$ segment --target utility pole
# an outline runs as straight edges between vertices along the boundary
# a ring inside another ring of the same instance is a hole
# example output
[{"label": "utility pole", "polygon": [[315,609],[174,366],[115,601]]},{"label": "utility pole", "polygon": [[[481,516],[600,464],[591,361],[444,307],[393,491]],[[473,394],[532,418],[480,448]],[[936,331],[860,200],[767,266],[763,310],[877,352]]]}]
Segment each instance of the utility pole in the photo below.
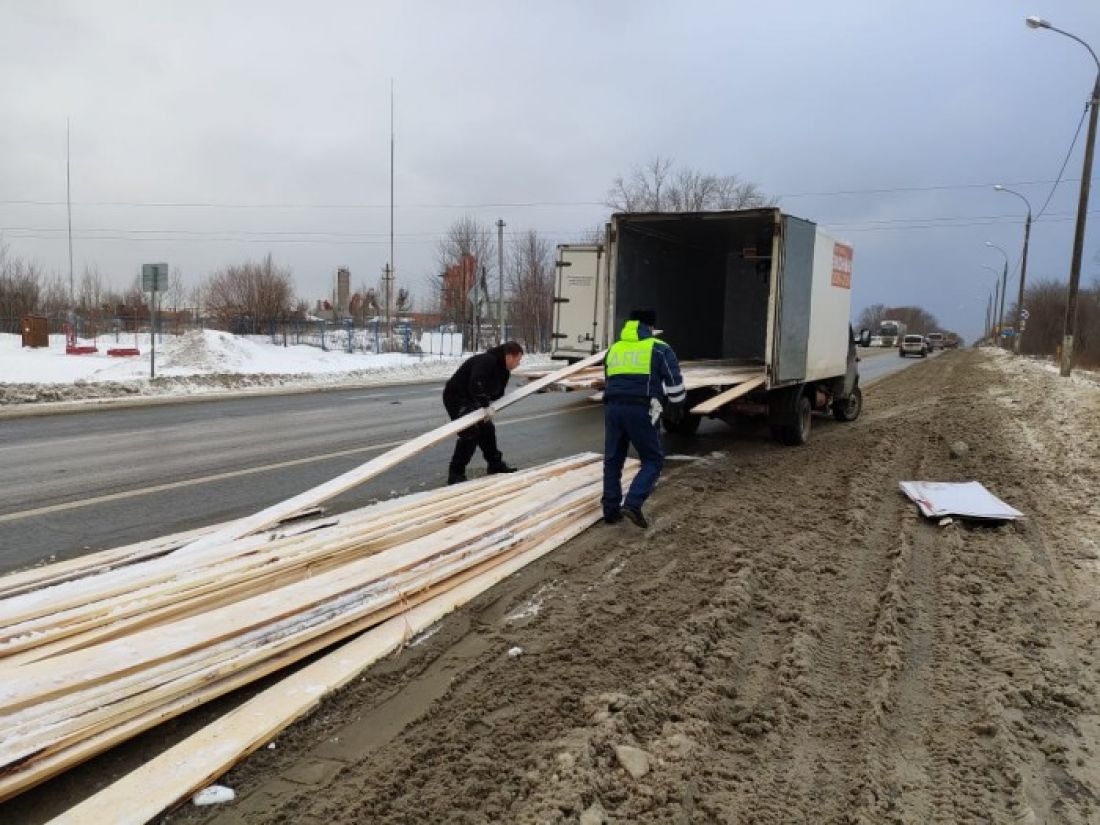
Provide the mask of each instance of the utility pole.
[{"label": "utility pole", "polygon": [[393,282],[395,275],[394,242],[394,169],[395,147],[394,104],[393,80],[391,77],[391,129],[390,152],[390,253],[389,262],[386,267],[386,313],[387,337],[392,330],[390,323],[390,311]]},{"label": "utility pole", "polygon": [[75,309],[75,296],[72,239],[71,200],[70,148],[70,122],[67,117],[66,126],[66,179],[67,201],[68,231],[69,273],[70,289],[70,313]]},{"label": "utility pole", "polygon": [[1029,209],[1025,225],[1025,235],[1019,283],[1018,301],[1015,324],[1014,353],[1020,355],[1022,345],[1021,341],[1024,321],[1023,317],[1024,307],[1025,283],[1027,267],[1029,240],[1032,217],[1030,209]]},{"label": "utility pole", "polygon": [[1089,105],[1090,109],[1088,136],[1086,142],[1072,257],[1069,288],[1064,326],[1064,334],[1060,370],[1060,376],[1067,377],[1071,376],[1074,341],[1077,319],[1077,302],[1091,179],[1094,151],[1097,129],[1097,112],[1100,107],[1100,72],[1098,72]]},{"label": "utility pole", "polygon": [[384,286],[382,298],[385,304],[384,315],[385,323],[387,330],[387,335],[390,328],[391,318],[392,287],[393,277],[393,271],[391,266],[388,262],[383,268],[383,280]]},{"label": "utility pole", "polygon": [[1023,321],[1025,284],[1028,260],[1029,240],[1032,217],[1032,211],[1030,202],[1025,196],[1018,192],[999,184],[992,187],[997,191],[1004,192],[1014,195],[1025,203],[1027,211],[1019,284],[1018,300],[1015,321],[1015,331],[1013,349],[1016,354],[1020,354]]},{"label": "utility pole", "polygon": [[481,272],[478,273],[475,263],[473,294],[473,331],[472,335],[473,351],[478,351],[479,347],[480,322],[479,309],[480,294],[479,293],[479,279],[484,282],[485,276],[485,266],[481,265]]},{"label": "utility pole", "polygon": [[985,329],[985,337],[989,336],[991,317],[991,307],[992,295],[988,295],[987,298],[986,317],[984,331]]},{"label": "utility pole", "polygon": [[999,314],[999,318],[1002,328],[998,340],[998,347],[1004,347],[1004,341],[1003,324],[1005,313],[1005,302],[1007,287],[1007,276],[1008,262],[1007,256],[1003,265],[1001,294]]},{"label": "utility pole", "polygon": [[1003,344],[1003,324],[1005,312],[1005,305],[1007,286],[1008,253],[1003,249],[989,241],[985,241],[985,245],[996,250],[1002,254],[1004,261],[1001,279],[1000,300],[997,319],[998,327],[998,332],[996,344],[1000,348]]},{"label": "utility pole", "polygon": [[1071,265],[1070,280],[1067,300],[1060,368],[1061,377],[1069,377],[1071,373],[1074,341],[1077,318],[1077,300],[1091,178],[1097,127],[1097,111],[1100,106],[1100,59],[1088,43],[1075,35],[1055,27],[1042,18],[1032,16],[1024,20],[1029,28],[1050,30],[1072,39],[1087,49],[1097,68],[1097,73],[1088,107],[1090,111],[1089,126],[1085,149]]},{"label": "utility pole", "polygon": [[498,219],[496,224],[498,229],[498,271],[499,275],[498,296],[498,313],[499,339],[498,343],[503,344],[505,333],[504,306],[504,265],[503,234],[505,226],[503,219]]},{"label": "utility pole", "polygon": [[992,341],[996,346],[1000,331],[1000,322],[996,316],[997,309],[999,305],[1000,285],[1000,281],[995,279],[995,288],[993,306],[993,326],[991,332],[991,337]]}]

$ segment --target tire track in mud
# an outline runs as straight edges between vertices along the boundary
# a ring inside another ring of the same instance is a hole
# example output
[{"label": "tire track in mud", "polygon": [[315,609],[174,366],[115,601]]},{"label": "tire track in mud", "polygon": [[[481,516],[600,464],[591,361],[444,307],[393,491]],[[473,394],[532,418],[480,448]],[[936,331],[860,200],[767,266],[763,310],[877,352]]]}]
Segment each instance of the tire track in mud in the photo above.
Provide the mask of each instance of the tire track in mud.
[{"label": "tire track in mud", "polygon": [[[1038,422],[1056,413],[1057,395],[1021,399],[983,354],[960,351],[876,383],[862,421],[853,427],[823,422],[807,447],[792,451],[752,439],[733,440],[733,454],[669,475],[653,503],[651,531],[597,527],[464,611],[434,637],[324,707],[333,720],[364,714],[422,673],[445,671],[450,682],[401,736],[342,764],[338,773],[265,802],[249,785],[264,787],[264,777],[243,766],[230,780],[245,792],[245,805],[208,816],[216,822],[578,822],[761,823],[1097,822],[1095,756],[1100,737],[1096,698],[1097,557],[1085,558],[1088,531],[1060,535],[1099,491],[1086,466],[1100,457],[1100,446],[1049,443]],[[897,480],[920,477],[949,480],[976,478],[1035,518],[1016,527],[936,526],[919,518],[897,489]],[[287,734],[285,765],[308,768],[317,742],[341,730],[332,724]],[[648,772],[635,779],[620,766],[615,748],[635,746],[648,755]],[[1019,478],[1020,458],[1036,451],[1033,483]],[[948,444],[960,438],[972,445],[966,460],[948,458]],[[1067,498],[1051,499],[1067,478],[1082,486]],[[542,608],[520,621],[507,620],[537,598]],[[447,658],[458,647],[473,651],[467,659]],[[514,644],[525,652],[514,660],[503,653]],[[188,812],[179,822],[205,821]]]}]

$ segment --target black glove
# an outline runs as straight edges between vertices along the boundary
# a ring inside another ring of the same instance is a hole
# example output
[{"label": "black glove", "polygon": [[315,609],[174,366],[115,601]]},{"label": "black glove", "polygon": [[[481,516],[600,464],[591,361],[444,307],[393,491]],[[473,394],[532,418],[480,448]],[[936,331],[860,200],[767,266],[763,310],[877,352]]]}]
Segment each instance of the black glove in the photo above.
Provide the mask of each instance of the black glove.
[{"label": "black glove", "polygon": [[667,405],[664,414],[665,419],[672,424],[677,424],[682,421],[686,413],[686,405],[683,401],[678,403],[671,403]]}]

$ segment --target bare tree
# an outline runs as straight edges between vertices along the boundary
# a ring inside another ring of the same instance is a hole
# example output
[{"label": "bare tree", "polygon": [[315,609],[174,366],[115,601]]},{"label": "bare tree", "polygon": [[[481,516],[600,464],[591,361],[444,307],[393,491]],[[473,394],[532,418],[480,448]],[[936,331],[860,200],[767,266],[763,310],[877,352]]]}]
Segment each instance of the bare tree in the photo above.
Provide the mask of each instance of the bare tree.
[{"label": "bare tree", "polygon": [[644,166],[636,166],[625,179],[622,175],[616,176],[611,189],[608,193],[608,205],[619,211],[632,212],[663,212],[662,191],[673,163],[671,159],[658,156]]},{"label": "bare tree", "polygon": [[684,212],[726,209],[738,209],[768,206],[774,203],[754,183],[743,181],[735,175],[718,175],[691,169],[673,170],[673,160],[658,156],[643,167],[635,167],[628,177],[617,176],[607,196],[607,205],[618,211],[631,212]]},{"label": "bare tree", "polygon": [[12,332],[19,330],[19,316],[40,310],[43,275],[36,264],[10,255],[6,246],[0,243],[0,325]]},{"label": "bare tree", "polygon": [[[1026,288],[1024,304],[1029,313],[1022,340],[1022,353],[1034,355],[1054,356],[1062,342],[1067,294],[1066,282],[1048,279],[1031,282]],[[1079,342],[1074,347],[1074,363],[1081,366],[1094,366],[1100,364],[1100,281],[1090,287],[1079,292],[1077,326]],[[1006,318],[1015,318],[1015,305],[1007,308]]]},{"label": "bare tree", "polygon": [[875,332],[882,321],[888,318],[886,305],[880,303],[867,306],[860,314],[857,323],[857,327],[861,329],[867,329]]},{"label": "bare tree", "polygon": [[226,328],[248,330],[255,334],[263,332],[269,322],[283,318],[290,310],[294,297],[294,288],[290,270],[275,265],[269,253],[260,263],[248,262],[242,265],[229,266],[213,274],[207,282],[207,307],[219,323]]},{"label": "bare tree", "polygon": [[938,320],[933,314],[920,307],[910,306],[903,307],[892,307],[885,309],[883,318],[898,321],[905,324],[909,333],[918,334],[925,334],[942,330]]},{"label": "bare tree", "polygon": [[551,331],[554,290],[554,269],[553,250],[550,244],[534,230],[528,230],[517,238],[510,252],[509,286],[512,294],[511,317],[515,336],[533,351],[544,351],[549,348],[549,339]]},{"label": "bare tree", "polygon": [[474,307],[467,298],[477,282],[481,304],[485,299],[485,280],[494,270],[495,239],[488,225],[482,223],[472,216],[467,215],[455,221],[439,245],[436,277],[433,281],[433,290],[437,297],[442,320],[460,325],[469,342],[473,340]]},{"label": "bare tree", "polygon": [[71,299],[68,280],[57,273],[53,275],[44,279],[39,301],[39,308],[42,313],[52,317],[59,318],[64,317],[71,308]]},{"label": "bare tree", "polygon": [[105,280],[96,265],[85,264],[78,289],[77,298],[77,305],[84,312],[98,313],[102,310],[104,295],[106,291]]},{"label": "bare tree", "polygon": [[171,271],[169,279],[168,288],[163,294],[160,299],[160,303],[164,308],[178,311],[184,303],[186,292],[182,270],[179,266],[174,266]]}]

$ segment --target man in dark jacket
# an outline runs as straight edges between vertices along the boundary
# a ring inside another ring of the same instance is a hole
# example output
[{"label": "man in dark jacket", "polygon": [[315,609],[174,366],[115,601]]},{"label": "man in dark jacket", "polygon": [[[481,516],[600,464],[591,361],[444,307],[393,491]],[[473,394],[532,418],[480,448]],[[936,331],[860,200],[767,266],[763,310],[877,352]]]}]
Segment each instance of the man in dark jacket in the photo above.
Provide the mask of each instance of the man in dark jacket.
[{"label": "man in dark jacket", "polygon": [[[653,336],[656,314],[649,310],[635,310],[625,324],[618,340],[608,351],[605,361],[605,450],[602,506],[606,522],[615,523],[625,516],[641,528],[649,525],[642,512],[642,506],[655,486],[663,466],[664,457],[659,428],[662,414],[666,406],[672,414],[680,413],[686,398],[686,391],[675,354],[669,345]],[[641,461],[641,467],[623,501],[621,476],[630,445],[635,447]]]},{"label": "man in dark jacket", "polygon": [[[451,419],[455,420],[479,408],[487,408],[504,394],[511,372],[520,364],[524,351],[518,342],[510,341],[466,360],[446,383],[443,394],[444,405]],[[516,472],[514,468],[506,464],[497,445],[495,427],[490,418],[458,433],[458,440],[449,466],[448,485],[466,481],[465,468],[479,447],[487,462],[489,474]]]}]

